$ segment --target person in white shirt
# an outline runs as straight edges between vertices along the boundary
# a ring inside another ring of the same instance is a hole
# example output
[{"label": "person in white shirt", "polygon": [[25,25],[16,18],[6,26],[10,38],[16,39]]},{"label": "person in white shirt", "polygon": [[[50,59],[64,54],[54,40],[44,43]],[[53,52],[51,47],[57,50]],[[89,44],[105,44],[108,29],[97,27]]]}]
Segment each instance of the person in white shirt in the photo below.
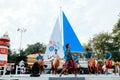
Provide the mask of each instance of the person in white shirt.
[{"label": "person in white shirt", "polygon": [[[54,54],[52,56],[47,59],[51,59],[51,69],[52,69],[52,74],[56,74],[57,69],[60,63],[60,60],[59,59],[60,59],[57,53],[57,49],[55,49],[55,54]],[[52,59],[51,58],[52,58]]]}]

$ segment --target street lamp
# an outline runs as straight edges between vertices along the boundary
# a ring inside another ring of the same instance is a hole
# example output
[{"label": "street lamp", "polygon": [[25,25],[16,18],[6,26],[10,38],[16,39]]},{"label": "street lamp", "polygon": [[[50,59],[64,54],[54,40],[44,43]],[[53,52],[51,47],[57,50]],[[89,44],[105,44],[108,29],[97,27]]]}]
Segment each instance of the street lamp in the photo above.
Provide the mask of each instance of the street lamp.
[{"label": "street lamp", "polygon": [[[22,36],[23,32],[26,32],[26,29],[24,28],[18,28],[17,31],[19,31],[21,34],[20,41],[19,52],[20,50],[21,51],[22,40]],[[22,53],[20,52],[20,54],[19,55]]]}]

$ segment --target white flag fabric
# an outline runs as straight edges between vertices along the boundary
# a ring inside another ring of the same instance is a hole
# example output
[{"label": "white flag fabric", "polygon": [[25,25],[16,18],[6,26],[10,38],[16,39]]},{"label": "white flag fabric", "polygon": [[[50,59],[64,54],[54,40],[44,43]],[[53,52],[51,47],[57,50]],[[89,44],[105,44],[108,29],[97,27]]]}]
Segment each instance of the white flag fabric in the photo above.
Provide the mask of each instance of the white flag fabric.
[{"label": "white flag fabric", "polygon": [[58,51],[58,53],[57,53],[61,59],[62,58],[64,57],[64,56],[62,44],[62,33],[60,29],[60,27],[59,18],[57,18],[53,31],[48,45],[45,52],[44,59],[47,60],[48,58],[49,57],[53,55],[54,54],[54,50],[57,49]]}]

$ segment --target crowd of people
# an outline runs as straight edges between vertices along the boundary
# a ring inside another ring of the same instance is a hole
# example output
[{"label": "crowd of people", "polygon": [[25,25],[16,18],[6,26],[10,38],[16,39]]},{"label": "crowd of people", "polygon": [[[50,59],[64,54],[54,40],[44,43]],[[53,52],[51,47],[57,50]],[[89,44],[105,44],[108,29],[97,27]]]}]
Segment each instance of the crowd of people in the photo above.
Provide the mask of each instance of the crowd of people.
[{"label": "crowd of people", "polygon": [[[88,70],[89,74],[93,73],[96,74],[101,73],[108,74],[108,69],[110,68],[114,69],[115,74],[116,73],[119,71],[119,67],[117,67],[118,65],[113,62],[112,59],[112,54],[106,49],[105,48],[103,56],[104,58],[103,61],[100,57],[100,55],[99,53],[97,57],[95,57],[92,52],[92,50],[91,52],[89,48],[87,48],[86,50],[86,54],[85,52],[84,56],[88,62]],[[61,72],[59,74],[60,78],[64,72],[67,72],[68,74],[70,73],[74,73],[75,77],[77,74],[77,68],[80,68],[80,64],[79,59],[80,61],[80,55],[79,57],[78,53],[75,53],[73,56],[70,50],[70,46],[71,48],[70,44],[66,44],[66,49],[64,53],[64,55],[65,63],[63,64]],[[57,72],[57,68],[59,67],[60,63],[60,58],[57,52],[57,49],[53,50],[55,51],[54,54],[47,58],[50,59],[51,63],[51,66],[52,74],[56,74]],[[44,61],[43,56],[42,56],[39,54],[36,59],[37,59],[38,63],[40,66],[44,66]],[[42,71],[45,71],[43,70],[45,69],[41,70]],[[41,73],[43,72],[39,72]]]},{"label": "crowd of people", "polygon": [[[86,50],[86,53],[84,53],[84,56],[88,63],[88,70],[89,74],[94,73],[94,74],[98,74],[98,73],[100,74],[105,73],[103,74],[108,74],[108,69],[110,68],[114,69],[114,70],[115,75],[118,71],[119,73],[119,65],[114,63],[112,60],[112,53],[110,53],[106,48],[103,53],[104,53],[103,55],[104,59],[101,59],[100,54],[97,55],[97,57],[94,56],[92,52],[88,47]],[[79,57],[78,53],[75,53],[73,56],[70,50],[71,47],[70,44],[66,44],[66,49],[64,53],[64,58],[62,58],[62,60],[64,59],[65,61],[65,63],[63,64],[61,72],[59,74],[60,78],[64,72],[69,73],[67,74],[71,73],[69,74],[73,73],[75,76],[76,78],[77,72],[77,68],[80,68],[80,64],[79,59],[80,61],[80,55]],[[41,73],[44,72],[44,68],[47,67],[44,62],[44,59],[42,55],[41,54],[37,54],[39,55],[36,58],[36,62],[33,64],[31,72],[31,76],[40,76]],[[59,50],[55,49],[54,52],[54,54],[47,58],[50,59],[51,63],[51,66],[52,74],[56,74],[57,72],[58,66],[59,68],[61,58],[59,56],[57,52]],[[25,72],[24,61],[22,61],[24,60],[20,61],[19,65],[21,70],[22,71],[20,72],[24,74]],[[8,67],[7,70],[8,70],[6,74],[9,74],[11,69],[11,68]]]}]

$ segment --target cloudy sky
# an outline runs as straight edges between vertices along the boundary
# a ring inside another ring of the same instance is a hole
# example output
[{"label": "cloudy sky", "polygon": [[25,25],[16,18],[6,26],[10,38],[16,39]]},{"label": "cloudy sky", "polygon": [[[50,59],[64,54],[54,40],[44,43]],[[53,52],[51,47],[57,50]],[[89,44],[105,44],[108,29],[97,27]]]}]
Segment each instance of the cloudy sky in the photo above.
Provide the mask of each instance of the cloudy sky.
[{"label": "cloudy sky", "polygon": [[0,36],[2,36],[7,31],[11,40],[10,45],[11,43],[11,49],[18,49],[20,45],[20,32],[17,31],[18,28],[24,28],[28,30],[24,33],[23,34],[22,44],[22,48],[24,48],[28,45],[26,44],[33,44],[37,42],[41,42],[47,44],[50,38],[50,36],[54,27],[57,17],[60,13],[60,6],[62,6],[62,9],[66,15],[73,28],[81,43],[86,43],[91,36],[91,39],[94,35],[100,32],[111,32],[112,29],[114,24],[116,23],[119,17],[118,15],[120,11],[120,0],[0,0]]}]

